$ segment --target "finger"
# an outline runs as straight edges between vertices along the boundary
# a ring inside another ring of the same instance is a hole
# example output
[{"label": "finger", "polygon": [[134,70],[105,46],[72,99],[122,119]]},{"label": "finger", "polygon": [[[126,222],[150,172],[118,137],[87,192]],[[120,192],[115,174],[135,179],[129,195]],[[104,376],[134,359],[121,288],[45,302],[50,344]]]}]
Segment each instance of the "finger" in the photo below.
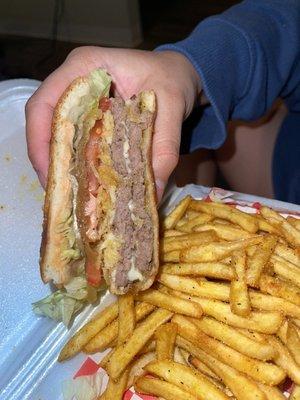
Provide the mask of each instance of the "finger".
[{"label": "finger", "polygon": [[51,134],[51,127],[53,112],[56,105],[60,97],[68,86],[76,77],[85,75],[96,67],[96,62],[94,56],[89,55],[94,52],[89,48],[84,48],[72,53],[65,63],[47,78],[40,87],[29,100],[26,106],[26,133],[28,153],[29,158],[40,179],[41,184],[45,186],[49,162],[49,149]]},{"label": "finger", "polygon": [[161,93],[157,92],[157,116],[154,128],[153,144],[152,159],[154,175],[156,184],[158,201],[160,201],[169,177],[178,163],[180,145],[181,129],[183,120],[184,106],[180,100],[173,97],[169,93],[163,92]]},{"label": "finger", "polygon": [[31,103],[26,108],[26,134],[28,154],[30,160],[39,178],[41,185],[45,188],[49,163],[49,147],[51,132],[51,124],[53,112],[53,107],[47,103],[39,102],[37,97],[37,102]]}]

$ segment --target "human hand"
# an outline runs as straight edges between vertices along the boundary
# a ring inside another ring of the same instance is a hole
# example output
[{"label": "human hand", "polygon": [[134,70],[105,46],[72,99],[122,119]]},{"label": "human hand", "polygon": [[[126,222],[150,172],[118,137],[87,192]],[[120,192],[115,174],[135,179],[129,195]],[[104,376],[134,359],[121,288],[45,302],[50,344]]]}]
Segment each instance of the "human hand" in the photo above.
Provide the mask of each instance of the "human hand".
[{"label": "human hand", "polygon": [[118,92],[125,99],[143,90],[153,89],[157,98],[157,115],[154,130],[152,156],[153,169],[157,190],[158,201],[160,200],[169,177],[178,162],[182,122],[190,113],[201,90],[201,86],[199,77],[189,60],[179,53],[170,51],[155,52],[121,49],[111,49],[91,46],[78,48],[72,51],[62,65],[47,78],[29,100],[26,105],[26,133],[29,158],[40,179],[41,184],[45,187],[49,161],[49,148],[51,133],[51,125],[53,112],[57,102],[63,92],[76,77],[88,74],[92,70],[100,67],[105,69],[112,77],[114,84],[113,90]]}]

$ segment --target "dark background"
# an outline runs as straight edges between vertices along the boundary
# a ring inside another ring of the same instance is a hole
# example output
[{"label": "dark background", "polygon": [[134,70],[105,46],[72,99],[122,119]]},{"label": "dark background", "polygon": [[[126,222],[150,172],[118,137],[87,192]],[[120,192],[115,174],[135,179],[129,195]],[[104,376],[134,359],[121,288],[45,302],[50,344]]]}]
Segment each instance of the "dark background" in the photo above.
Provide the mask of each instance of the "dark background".
[{"label": "dark background", "polygon": [[[211,15],[219,13],[240,1],[237,0],[140,0],[140,10],[143,34],[144,40],[137,48],[151,50],[162,43],[175,42],[187,36],[197,24],[203,19]],[[56,26],[59,21],[59,17],[60,9],[55,9],[52,17],[53,29],[53,40],[30,38],[26,37],[4,36],[0,36],[0,79],[19,78],[30,78],[42,80],[63,62],[69,52],[80,44],[56,41]]]}]

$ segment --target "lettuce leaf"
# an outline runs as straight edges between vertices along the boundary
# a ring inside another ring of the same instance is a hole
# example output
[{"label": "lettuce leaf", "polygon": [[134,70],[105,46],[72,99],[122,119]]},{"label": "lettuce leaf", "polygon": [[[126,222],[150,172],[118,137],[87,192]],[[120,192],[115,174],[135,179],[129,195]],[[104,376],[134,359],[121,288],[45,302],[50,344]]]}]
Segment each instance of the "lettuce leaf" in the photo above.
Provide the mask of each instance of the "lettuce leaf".
[{"label": "lettuce leaf", "polygon": [[98,97],[100,92],[100,97],[107,97],[109,94],[111,82],[111,78],[109,74],[104,70],[99,68],[91,72],[89,76],[91,89],[92,93],[93,96]]},{"label": "lettuce leaf", "polygon": [[[69,325],[72,318],[76,313],[84,308],[88,301],[88,287],[86,279],[83,277],[78,276],[71,279],[69,283],[65,285],[64,289],[58,290],[43,299],[32,304],[34,313],[38,315],[46,316],[57,321],[62,321],[67,326]],[[104,286],[98,290],[105,290]]]}]

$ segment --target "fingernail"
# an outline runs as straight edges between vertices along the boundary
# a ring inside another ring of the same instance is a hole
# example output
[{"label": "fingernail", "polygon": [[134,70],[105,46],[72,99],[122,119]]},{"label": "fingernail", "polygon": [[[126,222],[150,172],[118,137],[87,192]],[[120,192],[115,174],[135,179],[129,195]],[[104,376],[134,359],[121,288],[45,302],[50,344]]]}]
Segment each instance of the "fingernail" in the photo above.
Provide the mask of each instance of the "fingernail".
[{"label": "fingernail", "polygon": [[166,185],[164,184],[166,183],[159,179],[156,179],[155,183],[156,185],[157,197],[158,203],[159,203],[163,195],[164,191]]},{"label": "fingernail", "polygon": [[45,189],[46,185],[46,178],[44,174],[42,172],[38,171],[37,172],[38,178],[43,188]]}]

